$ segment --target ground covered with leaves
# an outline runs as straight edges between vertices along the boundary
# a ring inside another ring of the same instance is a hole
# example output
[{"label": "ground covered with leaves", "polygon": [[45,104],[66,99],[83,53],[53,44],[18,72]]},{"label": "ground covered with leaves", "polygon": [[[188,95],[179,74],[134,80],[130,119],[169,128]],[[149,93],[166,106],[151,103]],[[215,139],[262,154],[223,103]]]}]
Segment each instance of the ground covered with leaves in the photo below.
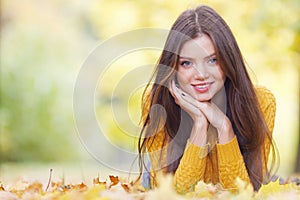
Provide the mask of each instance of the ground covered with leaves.
[{"label": "ground covered with leaves", "polygon": [[233,191],[231,190],[225,190],[218,185],[207,184],[201,181],[195,186],[195,191],[184,195],[177,194],[172,187],[172,177],[168,176],[161,178],[159,187],[153,190],[147,191],[139,184],[128,183],[117,176],[110,176],[103,180],[99,177],[93,179],[93,185],[88,186],[84,183],[74,184],[68,184],[63,181],[57,182],[53,182],[50,178],[47,186],[38,181],[28,182],[30,181],[21,180],[9,185],[0,182],[0,199],[7,200],[23,199],[24,200],[79,200],[84,199],[93,200],[139,200],[166,199],[166,198],[174,200],[196,199],[205,200],[219,200],[223,199],[236,200],[240,199],[247,200],[259,200],[264,199],[271,200],[275,199],[278,200],[282,199],[287,200],[291,199],[295,200],[300,199],[300,186],[292,182],[287,182],[281,185],[278,180],[262,186],[258,192],[254,192],[251,186],[238,179],[236,181],[237,189]]}]

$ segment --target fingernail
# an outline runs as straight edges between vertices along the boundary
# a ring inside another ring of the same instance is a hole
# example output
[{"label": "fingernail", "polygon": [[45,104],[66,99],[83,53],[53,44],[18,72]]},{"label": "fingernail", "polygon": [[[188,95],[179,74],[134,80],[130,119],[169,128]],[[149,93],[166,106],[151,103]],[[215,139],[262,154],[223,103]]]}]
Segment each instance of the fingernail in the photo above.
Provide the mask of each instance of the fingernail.
[{"label": "fingernail", "polygon": [[184,95],[186,94],[182,93],[181,92],[182,96],[186,96]]}]

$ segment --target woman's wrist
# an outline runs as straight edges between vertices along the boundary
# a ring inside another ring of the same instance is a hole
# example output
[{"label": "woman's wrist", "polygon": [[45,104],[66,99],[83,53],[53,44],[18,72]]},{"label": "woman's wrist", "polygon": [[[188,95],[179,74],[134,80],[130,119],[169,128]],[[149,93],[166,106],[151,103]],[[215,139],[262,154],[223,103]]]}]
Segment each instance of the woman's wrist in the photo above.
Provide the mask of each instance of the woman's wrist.
[{"label": "woman's wrist", "polygon": [[223,122],[222,126],[218,128],[217,127],[218,135],[219,143],[221,144],[225,144],[232,140],[234,137],[234,133],[231,122],[230,121],[227,117]]}]

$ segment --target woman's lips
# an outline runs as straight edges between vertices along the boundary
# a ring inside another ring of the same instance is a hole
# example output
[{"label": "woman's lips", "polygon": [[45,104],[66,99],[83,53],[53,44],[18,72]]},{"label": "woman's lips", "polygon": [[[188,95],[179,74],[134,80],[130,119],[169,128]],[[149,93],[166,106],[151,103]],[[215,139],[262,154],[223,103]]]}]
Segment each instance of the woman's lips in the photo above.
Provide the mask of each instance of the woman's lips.
[{"label": "woman's lips", "polygon": [[193,87],[197,92],[204,93],[209,91],[210,87],[213,83],[214,82],[207,82],[203,83],[197,84],[192,84]]}]

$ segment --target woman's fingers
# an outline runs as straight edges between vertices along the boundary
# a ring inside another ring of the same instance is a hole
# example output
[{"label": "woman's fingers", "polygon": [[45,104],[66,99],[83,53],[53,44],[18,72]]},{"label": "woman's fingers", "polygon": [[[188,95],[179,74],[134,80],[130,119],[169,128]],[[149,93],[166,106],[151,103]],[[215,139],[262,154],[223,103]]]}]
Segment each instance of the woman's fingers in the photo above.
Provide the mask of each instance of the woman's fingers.
[{"label": "woman's fingers", "polygon": [[218,129],[222,129],[222,128],[224,125],[225,121],[227,117],[226,116],[214,103],[204,102],[199,102],[199,108],[206,117],[211,124]]},{"label": "woman's fingers", "polygon": [[171,87],[173,94],[174,99],[175,97],[175,102],[177,99],[177,104],[180,106],[187,107],[189,107],[192,106],[187,104],[189,103],[185,101],[183,97],[185,96],[185,93],[180,89],[176,85],[174,80],[173,79],[171,83]]},{"label": "woman's fingers", "polygon": [[198,121],[202,123],[203,122],[207,123],[208,122],[217,129],[219,134],[226,132],[226,123],[227,117],[217,105],[211,102],[202,102],[198,101],[194,98],[188,94],[186,93],[176,86],[174,81],[171,81],[170,86],[169,84],[170,91],[175,100],[176,104],[177,104],[189,114],[195,122]]},{"label": "woman's fingers", "polygon": [[215,104],[207,102],[200,102],[188,94],[183,91],[175,85],[175,81],[173,80],[172,80],[169,87],[170,87],[170,91],[175,100],[176,103],[184,109],[190,114],[193,115],[193,114],[200,115],[200,114],[205,116],[210,123],[215,126],[216,125],[217,127],[218,123],[216,122],[220,121],[217,119],[225,118],[221,115],[225,115],[222,112]]},{"label": "woman's fingers", "polygon": [[197,108],[197,101],[192,97],[186,93],[181,90],[181,89],[177,87],[174,80],[172,80],[169,87],[170,87],[170,91],[175,100],[176,103],[181,107],[188,113],[189,113],[191,117],[195,120],[196,118],[200,118],[201,119],[205,118],[203,114],[201,112],[199,108]]},{"label": "woman's fingers", "polygon": [[188,94],[183,92],[182,90],[181,94],[183,99],[187,102],[193,105],[194,107],[199,108],[200,105],[198,104],[201,103],[194,98]]},{"label": "woman's fingers", "polygon": [[200,110],[201,112],[214,127],[218,128],[222,127],[226,118],[226,115],[218,108],[216,104],[208,102],[200,102],[195,99],[189,95],[181,91],[181,97],[183,100],[184,101],[196,108]]}]

